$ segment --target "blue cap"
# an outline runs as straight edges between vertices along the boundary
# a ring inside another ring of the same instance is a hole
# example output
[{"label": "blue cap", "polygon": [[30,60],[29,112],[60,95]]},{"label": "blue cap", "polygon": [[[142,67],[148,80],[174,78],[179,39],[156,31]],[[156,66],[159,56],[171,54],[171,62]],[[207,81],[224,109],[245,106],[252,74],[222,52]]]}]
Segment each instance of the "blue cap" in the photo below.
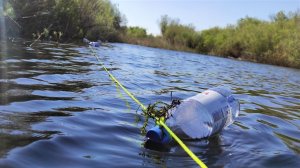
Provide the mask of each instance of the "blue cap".
[{"label": "blue cap", "polygon": [[163,128],[159,127],[161,126],[156,125],[156,126],[152,128],[146,133],[146,137],[150,140],[155,142],[163,144],[167,144],[167,143],[171,142],[172,139],[168,132]]}]

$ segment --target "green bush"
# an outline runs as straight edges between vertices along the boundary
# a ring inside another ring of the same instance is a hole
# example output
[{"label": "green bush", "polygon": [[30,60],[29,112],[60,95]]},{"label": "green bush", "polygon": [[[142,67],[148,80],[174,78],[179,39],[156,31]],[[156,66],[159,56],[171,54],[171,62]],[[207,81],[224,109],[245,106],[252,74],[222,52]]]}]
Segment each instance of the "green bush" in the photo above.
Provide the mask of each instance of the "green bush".
[{"label": "green bush", "polygon": [[121,27],[123,19],[118,9],[107,0],[37,0],[8,0],[14,11],[15,18],[22,27],[22,33],[23,37],[30,37],[34,33],[41,32],[45,28],[49,29],[51,35],[54,31],[61,32],[66,39],[87,37],[91,39],[113,40],[116,38],[118,31]]},{"label": "green bush", "polygon": [[170,18],[166,15],[161,17],[160,27],[163,38],[169,43],[173,45],[181,45],[190,48],[199,53],[215,55],[226,57],[232,57],[245,59],[259,62],[285,66],[291,66],[300,68],[300,11],[288,13],[288,15],[281,11],[271,18],[271,21],[263,21],[255,18],[247,17],[239,20],[236,25],[230,25],[224,28],[215,27],[210,29],[199,32],[196,32],[193,26],[180,24],[179,20]]},{"label": "green bush", "polygon": [[300,68],[300,13],[298,11],[287,15],[283,12],[279,12],[274,16],[273,16],[271,21],[262,21],[255,18],[246,17],[238,21],[237,25],[231,25],[224,28],[219,28],[217,27],[202,31],[200,35],[202,39],[196,48],[197,52],[222,56],[226,57],[227,56],[246,59],[264,63],[266,63],[284,66],[290,66]]},{"label": "green bush", "polygon": [[145,38],[147,37],[147,33],[146,29],[139,27],[128,27],[126,30],[126,35],[130,37],[139,38]]},{"label": "green bush", "polygon": [[179,19],[175,19],[169,18],[166,14],[164,17],[163,15],[160,21],[160,26],[161,32],[163,36],[170,44],[175,45],[180,45],[185,46],[189,48],[196,48],[198,44],[200,41],[199,33],[196,32],[194,26],[190,24],[191,25],[186,25],[180,24],[180,23]]}]

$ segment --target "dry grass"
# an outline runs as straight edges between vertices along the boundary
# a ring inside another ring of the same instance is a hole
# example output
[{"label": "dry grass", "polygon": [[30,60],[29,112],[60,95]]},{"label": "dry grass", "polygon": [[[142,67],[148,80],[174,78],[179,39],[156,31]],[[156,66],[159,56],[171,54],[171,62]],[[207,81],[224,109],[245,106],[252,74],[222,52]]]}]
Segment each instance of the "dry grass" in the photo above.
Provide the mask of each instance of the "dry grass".
[{"label": "dry grass", "polygon": [[185,46],[179,45],[173,45],[171,44],[167,41],[161,37],[153,37],[141,38],[137,38],[125,36],[124,35],[120,37],[121,41],[125,43],[140,45],[145,46],[156,48],[161,48],[165,49],[181,51],[192,52],[196,52],[196,50],[194,49],[189,48]]}]

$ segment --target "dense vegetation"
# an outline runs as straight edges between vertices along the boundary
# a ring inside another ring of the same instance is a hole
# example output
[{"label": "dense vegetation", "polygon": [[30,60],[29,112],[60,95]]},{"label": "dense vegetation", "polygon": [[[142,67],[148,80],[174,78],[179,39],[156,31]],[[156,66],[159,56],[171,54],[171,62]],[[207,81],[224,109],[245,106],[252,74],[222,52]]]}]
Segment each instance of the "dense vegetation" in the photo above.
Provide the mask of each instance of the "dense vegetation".
[{"label": "dense vegetation", "polygon": [[62,38],[74,40],[86,37],[93,40],[100,39],[104,41],[117,41],[144,45],[154,47],[181,50],[226,57],[231,57],[259,62],[285,66],[290,66],[300,68],[300,11],[287,14],[283,12],[279,12],[268,21],[264,21],[254,18],[248,17],[240,19],[235,25],[229,25],[223,28],[217,27],[201,31],[196,31],[193,25],[187,25],[181,24],[179,20],[171,18],[167,16],[162,16],[160,23],[161,36],[148,35],[146,29],[139,27],[127,27],[125,23],[126,19],[122,16],[117,7],[107,0],[23,0],[5,0],[5,10],[10,22],[8,31],[14,30],[13,27],[18,27],[19,35],[29,38],[45,38],[55,40]]},{"label": "dense vegetation", "polygon": [[[229,25],[224,28],[217,27],[206,30],[200,32],[196,31],[193,25],[182,25],[179,20],[170,18],[167,16],[162,16],[160,22],[160,26],[162,37],[139,39],[142,41],[134,41],[135,43],[157,47],[161,47],[182,50],[198,52],[198,53],[214,55],[226,57],[231,57],[249,60],[257,62],[266,63],[284,66],[290,66],[300,68],[300,12],[291,13],[287,15],[283,12],[279,12],[271,18],[271,21],[264,21],[249,17],[244,18],[239,20],[236,25]],[[156,42],[158,45],[151,43]]]},{"label": "dense vegetation", "polygon": [[299,48],[300,40],[300,13],[293,13],[288,16],[281,11],[274,16],[270,22],[258,20],[258,19],[247,17],[238,21],[237,25],[233,26],[228,26],[225,28],[215,28],[203,31],[200,34],[202,42],[196,49],[199,53],[205,53],[223,56],[230,56],[238,58],[242,58],[259,62],[287,66],[292,66],[300,68],[300,46]]},{"label": "dense vegetation", "polygon": [[21,36],[32,38],[33,34],[43,34],[44,36],[53,37],[60,35],[66,39],[79,39],[85,37],[92,39],[112,40],[117,40],[117,37],[122,25],[122,17],[118,9],[107,0],[31,0],[8,0],[6,11],[13,11],[9,13],[20,26],[21,30],[20,29]]}]

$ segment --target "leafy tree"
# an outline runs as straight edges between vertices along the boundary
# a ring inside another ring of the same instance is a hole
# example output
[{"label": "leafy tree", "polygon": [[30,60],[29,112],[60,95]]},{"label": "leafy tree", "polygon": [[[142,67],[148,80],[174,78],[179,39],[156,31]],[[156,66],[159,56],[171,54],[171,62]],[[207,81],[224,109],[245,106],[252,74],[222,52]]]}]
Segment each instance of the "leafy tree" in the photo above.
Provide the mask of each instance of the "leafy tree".
[{"label": "leafy tree", "polygon": [[22,27],[22,35],[25,37],[30,37],[33,33],[42,32],[44,28],[49,29],[50,33],[57,32],[62,32],[64,38],[81,38],[86,36],[92,39],[112,40],[116,38],[118,31],[121,27],[122,23],[122,17],[118,9],[108,0],[54,0],[9,0],[9,2],[12,6],[14,10],[15,19],[19,22]]},{"label": "leafy tree", "polygon": [[135,26],[137,27],[129,27],[127,28],[127,32],[126,32],[128,36],[138,38],[145,38],[147,37],[147,33],[146,29],[139,27]]}]

